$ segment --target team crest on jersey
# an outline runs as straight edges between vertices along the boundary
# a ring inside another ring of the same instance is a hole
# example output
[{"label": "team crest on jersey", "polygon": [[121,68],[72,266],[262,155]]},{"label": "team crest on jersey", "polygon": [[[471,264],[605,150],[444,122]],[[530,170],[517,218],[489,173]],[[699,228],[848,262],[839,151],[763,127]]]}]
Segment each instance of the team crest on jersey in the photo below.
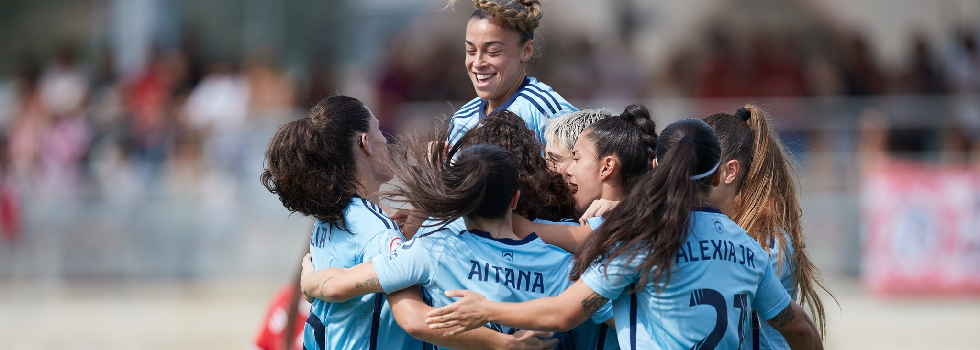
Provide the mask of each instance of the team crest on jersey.
[{"label": "team crest on jersey", "polygon": [[514,253],[511,251],[503,251],[502,253],[502,257],[506,260],[512,262],[513,262],[513,257]]},{"label": "team crest on jersey", "polygon": [[390,240],[389,245],[389,251],[393,251],[404,243],[404,240],[400,237],[395,237]]},{"label": "team crest on jersey", "polygon": [[719,234],[721,234],[725,231],[721,222],[717,220],[714,220],[714,225]]}]

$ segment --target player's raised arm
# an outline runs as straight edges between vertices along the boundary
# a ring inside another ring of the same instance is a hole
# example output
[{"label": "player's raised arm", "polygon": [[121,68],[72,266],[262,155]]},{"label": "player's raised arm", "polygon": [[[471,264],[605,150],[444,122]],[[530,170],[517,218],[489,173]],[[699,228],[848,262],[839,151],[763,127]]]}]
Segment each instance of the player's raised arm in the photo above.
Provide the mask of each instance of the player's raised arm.
[{"label": "player's raised arm", "polygon": [[462,298],[452,304],[431,311],[425,321],[433,329],[446,330],[445,336],[452,336],[481,326],[490,322],[517,328],[553,331],[567,331],[584,322],[608,301],[579,280],[557,297],[546,297],[520,303],[493,302],[488,300],[480,294],[469,291],[455,290],[446,292],[446,296]]}]

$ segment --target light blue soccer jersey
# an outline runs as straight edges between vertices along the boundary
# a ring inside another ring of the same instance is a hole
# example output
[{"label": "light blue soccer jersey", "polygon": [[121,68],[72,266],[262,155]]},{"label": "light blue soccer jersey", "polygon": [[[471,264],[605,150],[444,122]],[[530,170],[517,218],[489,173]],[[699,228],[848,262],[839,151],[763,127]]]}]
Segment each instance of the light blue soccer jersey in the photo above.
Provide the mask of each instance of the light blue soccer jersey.
[{"label": "light blue soccer jersey", "polygon": [[[538,81],[532,77],[526,77],[521,85],[507,101],[497,109],[507,109],[519,116],[525,121],[527,127],[535,133],[539,142],[544,146],[545,142],[544,133],[548,120],[577,110],[549,86]],[[476,97],[459,109],[452,117],[452,127],[447,141],[451,144],[455,144],[458,139],[468,130],[476,126],[479,120],[484,119],[487,101]]]},{"label": "light blue soccer jersey", "polygon": [[[770,240],[769,258],[774,270],[778,275],[782,286],[795,302],[797,299],[797,292],[793,277],[796,270],[796,265],[793,259],[794,250],[788,232],[783,231],[784,238],[787,243],[787,248],[781,260],[779,254],[781,247],[779,241],[775,239]],[[753,333],[753,342],[757,339],[759,344],[758,349],[769,350],[781,350],[790,349],[788,344],[781,334],[764,320],[759,320],[757,315],[753,313],[758,331],[758,335]]]},{"label": "light blue soccer jersey", "polygon": [[[765,320],[774,317],[790,303],[790,297],[781,286],[765,252],[745,231],[720,212],[712,209],[693,211],[688,236],[675,256],[673,268],[667,286],[659,281],[640,286],[636,293],[629,293],[640,279],[638,267],[647,254],[641,252],[634,260],[626,261],[627,257],[618,257],[604,269],[604,262],[595,265],[583,274],[582,279],[592,290],[606,298],[612,299],[619,342],[622,349],[735,349],[745,345],[745,337],[751,334],[751,309],[756,310]],[[654,289],[662,285],[665,289],[659,293]]]},{"label": "light blue soccer jersey", "polygon": [[[365,350],[388,349],[422,349],[422,342],[412,338],[397,325],[383,293],[360,296],[344,302],[331,303],[318,299],[314,300],[310,314],[304,327],[304,348],[308,350]],[[405,240],[395,223],[377,205],[355,195],[345,210],[346,230],[338,225],[316,221],[312,233],[310,250],[314,266],[318,270],[329,267],[348,268],[367,261],[376,256],[394,250]]]},{"label": "light blue soccer jersey", "polygon": [[[518,302],[559,295],[572,283],[567,279],[572,265],[570,254],[559,248],[546,244],[533,234],[520,241],[508,239],[495,239],[488,233],[476,230],[455,231],[444,229],[416,236],[392,252],[376,257],[372,261],[380,283],[387,294],[414,285],[421,285],[432,298],[432,306],[439,307],[451,304],[454,300],[443,293],[448,290],[459,289],[471,290],[485,296],[489,300],[508,302]],[[611,308],[604,307],[592,317],[595,322],[602,322],[611,317]],[[517,329],[489,323],[488,327],[504,333],[513,333]],[[571,349],[570,339],[564,338],[557,349]]]},{"label": "light blue soccer jersey", "polygon": [[[586,350],[619,350],[620,348],[615,331],[605,323],[597,324],[590,322],[585,322],[568,332],[568,336],[575,339],[576,349]],[[580,224],[576,221],[561,221],[557,222],[539,219],[536,219],[532,222],[543,224],[548,224],[578,226]],[[594,231],[602,221],[601,217],[595,217],[587,220],[587,222]],[[611,301],[606,303],[611,306]]]},{"label": "light blue soccer jersey", "polygon": [[593,231],[598,229],[598,227],[602,224],[604,220],[603,217],[591,217],[593,218],[586,219],[586,223],[590,226]]}]

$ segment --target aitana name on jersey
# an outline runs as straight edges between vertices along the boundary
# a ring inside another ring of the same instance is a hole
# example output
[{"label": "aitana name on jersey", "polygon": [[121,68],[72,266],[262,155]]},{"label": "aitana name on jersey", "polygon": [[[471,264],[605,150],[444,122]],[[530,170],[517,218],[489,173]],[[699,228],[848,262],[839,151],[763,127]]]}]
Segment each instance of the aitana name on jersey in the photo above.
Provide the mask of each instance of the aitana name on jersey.
[{"label": "aitana name on jersey", "polygon": [[[468,276],[468,280],[475,280],[483,282],[489,282],[501,284],[517,290],[521,290],[540,293],[544,293],[545,290],[543,274],[539,272],[527,271],[517,269],[515,277],[515,269],[497,266],[486,263],[482,263],[471,259],[471,269]],[[534,278],[533,285],[531,281],[532,274]]]}]

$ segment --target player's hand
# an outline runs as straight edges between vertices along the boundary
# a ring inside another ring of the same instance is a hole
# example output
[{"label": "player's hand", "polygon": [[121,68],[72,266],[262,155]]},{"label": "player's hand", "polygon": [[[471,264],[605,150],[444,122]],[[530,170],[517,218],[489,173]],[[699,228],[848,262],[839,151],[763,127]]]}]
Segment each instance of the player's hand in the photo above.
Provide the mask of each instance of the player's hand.
[{"label": "player's hand", "polygon": [[602,217],[606,213],[613,209],[618,205],[619,201],[612,201],[604,199],[598,199],[593,201],[589,207],[579,219],[580,224],[584,225],[586,224],[586,220],[595,217]]},{"label": "player's hand", "polygon": [[299,286],[302,290],[307,301],[312,303],[314,299],[309,290],[308,292],[307,289],[302,287],[306,285],[302,282],[309,274],[314,272],[315,270],[312,260],[311,254],[307,253],[304,257],[302,263],[301,275],[300,286]]},{"label": "player's hand", "polygon": [[447,337],[488,324],[488,317],[483,312],[486,308],[481,305],[487,301],[485,297],[475,292],[464,290],[451,290],[445,292],[445,296],[461,298],[452,304],[430,311],[427,316],[426,321],[430,329],[449,329],[444,335]]},{"label": "player's hand", "polygon": [[511,335],[515,338],[507,348],[511,350],[547,350],[554,349],[560,339],[557,338],[552,338],[553,334],[552,332],[546,332],[526,330],[520,330]]}]

